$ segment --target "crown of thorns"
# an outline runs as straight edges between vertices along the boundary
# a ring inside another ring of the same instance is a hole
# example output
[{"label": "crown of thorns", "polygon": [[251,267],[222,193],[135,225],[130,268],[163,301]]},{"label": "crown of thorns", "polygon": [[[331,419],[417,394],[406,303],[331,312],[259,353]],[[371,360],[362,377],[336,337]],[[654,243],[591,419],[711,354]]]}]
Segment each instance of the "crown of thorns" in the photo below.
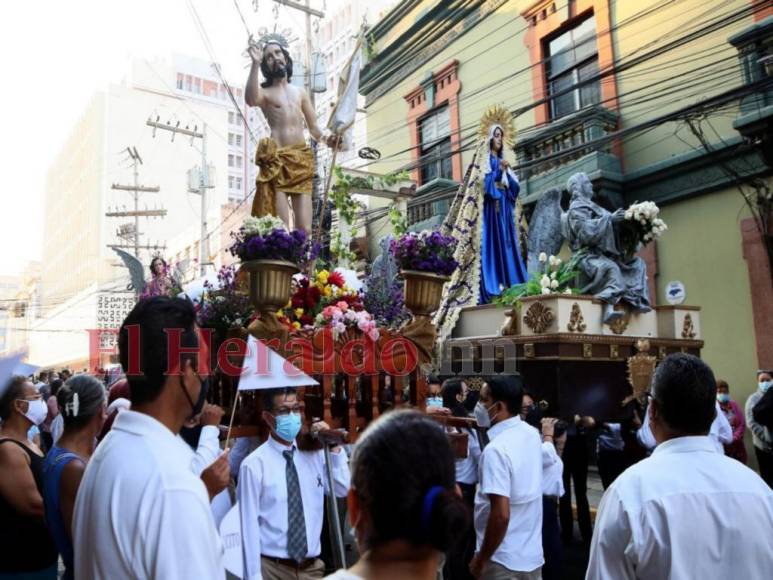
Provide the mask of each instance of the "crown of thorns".
[{"label": "crown of thorns", "polygon": [[279,33],[271,32],[273,33],[268,33],[260,37],[258,41],[259,46],[263,50],[268,44],[272,43],[277,44],[281,47],[285,49],[289,49],[289,44],[285,36]]}]

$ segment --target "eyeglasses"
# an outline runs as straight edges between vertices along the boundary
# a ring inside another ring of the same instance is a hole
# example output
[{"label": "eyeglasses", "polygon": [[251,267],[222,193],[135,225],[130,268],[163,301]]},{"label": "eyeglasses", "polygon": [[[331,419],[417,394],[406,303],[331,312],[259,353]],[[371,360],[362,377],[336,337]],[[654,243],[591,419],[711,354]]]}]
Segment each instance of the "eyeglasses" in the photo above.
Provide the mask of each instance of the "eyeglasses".
[{"label": "eyeglasses", "polygon": [[301,411],[301,404],[297,404],[292,406],[283,406],[276,409],[274,413],[277,416],[285,416],[294,413],[299,414]]}]

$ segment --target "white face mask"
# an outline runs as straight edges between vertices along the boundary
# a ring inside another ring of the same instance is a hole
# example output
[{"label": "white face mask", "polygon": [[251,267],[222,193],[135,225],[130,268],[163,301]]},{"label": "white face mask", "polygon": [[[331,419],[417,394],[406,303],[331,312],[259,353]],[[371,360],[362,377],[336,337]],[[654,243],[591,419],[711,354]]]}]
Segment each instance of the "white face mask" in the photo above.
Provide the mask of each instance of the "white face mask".
[{"label": "white face mask", "polygon": [[35,425],[41,424],[46,418],[48,411],[46,403],[40,399],[34,400],[26,400],[28,407],[24,415],[27,418]]},{"label": "white face mask", "polygon": [[481,402],[477,402],[474,411],[474,413],[478,426],[484,428],[489,428],[491,425],[490,417],[486,408]]},{"label": "white face mask", "polygon": [[763,393],[767,391],[773,384],[773,380],[770,380],[766,381],[762,381],[758,383],[758,387]]}]

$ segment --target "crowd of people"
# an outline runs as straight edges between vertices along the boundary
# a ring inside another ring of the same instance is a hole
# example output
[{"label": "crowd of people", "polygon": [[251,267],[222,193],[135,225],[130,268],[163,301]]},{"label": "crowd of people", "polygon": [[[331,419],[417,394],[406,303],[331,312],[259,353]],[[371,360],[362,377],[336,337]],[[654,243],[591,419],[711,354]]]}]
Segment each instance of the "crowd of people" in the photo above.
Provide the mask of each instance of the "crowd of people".
[{"label": "crowd of people", "polygon": [[[742,410],[705,362],[686,354],[669,355],[658,366],[645,400],[627,401],[620,423],[607,423],[590,416],[548,417],[519,375],[494,375],[473,391],[463,378],[428,379],[427,413],[407,409],[387,412],[368,426],[353,446],[342,444],[321,420],[307,427],[315,446],[304,445],[303,402],[291,387],[263,391],[260,418],[270,434],[263,443],[256,437],[238,437],[230,448],[223,448],[223,409],[207,403],[207,378],[200,375],[195,351],[199,338],[190,301],[154,296],[139,302],[123,323],[118,338],[121,366],[128,369],[130,352],[141,373],[96,378],[90,374],[41,373],[37,381],[14,376],[0,396],[0,579],[56,579],[62,567],[64,579],[224,578],[226,574],[220,523],[234,504],[240,519],[242,578],[271,580],[329,578],[338,580],[425,579],[564,579],[564,550],[574,539],[574,521],[589,552],[587,579],[769,578],[773,567],[773,425],[773,374],[759,370],[758,388]],[[325,497],[345,498],[348,525],[357,548],[348,568],[335,570],[323,559],[329,516]],[[593,526],[586,493],[589,457],[595,453],[605,493]],[[743,439],[746,426],[751,430],[761,477],[747,466]],[[169,368],[168,330],[177,329],[184,354]],[[130,346],[128,327],[140,327],[140,341]]]}]

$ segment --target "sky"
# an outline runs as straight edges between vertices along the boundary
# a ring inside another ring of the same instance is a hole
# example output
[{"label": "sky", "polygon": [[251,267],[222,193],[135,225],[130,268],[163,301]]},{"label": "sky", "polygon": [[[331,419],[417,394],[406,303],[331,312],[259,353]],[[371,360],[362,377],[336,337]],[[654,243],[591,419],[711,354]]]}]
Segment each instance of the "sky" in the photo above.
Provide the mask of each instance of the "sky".
[{"label": "sky", "polygon": [[[3,176],[0,192],[0,275],[20,273],[29,261],[41,258],[46,173],[72,128],[85,109],[92,95],[112,82],[120,82],[128,72],[128,62],[133,58],[165,58],[175,53],[210,59],[188,8],[192,3],[203,22],[214,52],[228,79],[241,81],[246,75],[247,58],[243,54],[247,41],[247,33],[232,0],[36,0],[0,3],[0,49],[4,88],[0,93],[0,164]],[[261,27],[273,28],[275,21],[272,0],[259,0],[259,13],[254,12],[252,0],[236,0],[251,30],[255,32]],[[302,37],[304,14],[282,6],[279,11],[279,29],[289,27]],[[322,0],[312,0],[311,7],[321,7]]]}]

